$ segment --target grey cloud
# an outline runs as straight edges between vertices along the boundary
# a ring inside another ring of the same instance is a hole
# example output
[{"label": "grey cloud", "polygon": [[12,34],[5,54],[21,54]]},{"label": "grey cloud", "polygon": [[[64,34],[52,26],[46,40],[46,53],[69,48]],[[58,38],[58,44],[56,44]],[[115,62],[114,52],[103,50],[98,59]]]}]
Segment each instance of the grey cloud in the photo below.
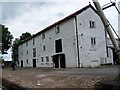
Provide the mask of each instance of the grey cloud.
[{"label": "grey cloud", "polygon": [[2,2],[2,22],[4,23],[7,19],[12,18],[14,18],[18,13],[24,3],[20,2],[21,3],[15,2]]},{"label": "grey cloud", "polygon": [[[17,16],[19,16],[26,11],[30,10],[30,8],[35,8],[40,7],[46,4],[47,3],[48,4],[50,3],[44,2],[2,2],[2,22],[5,23],[6,21],[7,20],[11,18],[12,19]],[[27,5],[29,6],[26,6]]]},{"label": "grey cloud", "polygon": [[60,12],[56,14],[58,15],[56,16],[60,17],[63,17],[64,15],[65,14]]},{"label": "grey cloud", "polygon": [[31,2],[30,5],[32,7],[40,7],[46,4],[45,2]]}]

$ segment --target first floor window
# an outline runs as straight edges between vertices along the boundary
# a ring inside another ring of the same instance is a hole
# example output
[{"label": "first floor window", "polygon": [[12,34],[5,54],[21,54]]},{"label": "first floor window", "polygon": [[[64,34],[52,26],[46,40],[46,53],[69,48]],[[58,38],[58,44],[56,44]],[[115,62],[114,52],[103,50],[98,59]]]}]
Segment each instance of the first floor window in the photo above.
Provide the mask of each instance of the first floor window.
[{"label": "first floor window", "polygon": [[21,52],[21,55],[23,55],[23,52]]},{"label": "first floor window", "polygon": [[27,56],[28,55],[28,51],[26,51]]},{"label": "first floor window", "polygon": [[50,62],[49,61],[49,57],[46,57],[46,63]]},{"label": "first floor window", "polygon": [[46,49],[45,44],[43,47],[43,51],[47,50]]},{"label": "first floor window", "polygon": [[33,57],[36,57],[36,48],[34,48],[33,51]]},{"label": "first floor window", "polygon": [[96,38],[91,38],[91,45],[96,45]]}]

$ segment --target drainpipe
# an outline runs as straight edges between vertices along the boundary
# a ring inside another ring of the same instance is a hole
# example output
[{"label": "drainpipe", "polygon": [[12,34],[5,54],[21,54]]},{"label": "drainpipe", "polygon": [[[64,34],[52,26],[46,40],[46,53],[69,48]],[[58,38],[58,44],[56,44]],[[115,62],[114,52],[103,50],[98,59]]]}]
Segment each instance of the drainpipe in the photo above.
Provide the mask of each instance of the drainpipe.
[{"label": "drainpipe", "polygon": [[78,36],[78,32],[77,21],[77,17],[75,15],[75,21],[76,33],[77,44],[77,48],[78,58],[78,68],[80,68],[80,63],[79,50],[79,43]]},{"label": "drainpipe", "polygon": [[108,45],[107,34],[106,30],[105,32],[105,37],[106,47],[107,57],[109,57],[108,48],[109,48]]}]

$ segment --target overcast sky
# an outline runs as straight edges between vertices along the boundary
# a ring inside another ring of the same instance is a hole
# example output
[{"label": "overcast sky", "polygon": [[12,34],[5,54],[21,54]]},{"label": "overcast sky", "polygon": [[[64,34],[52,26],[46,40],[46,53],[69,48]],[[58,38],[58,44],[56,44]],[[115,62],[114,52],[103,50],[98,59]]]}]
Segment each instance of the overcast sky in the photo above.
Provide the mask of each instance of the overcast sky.
[{"label": "overcast sky", "polygon": [[[93,6],[92,0],[23,0],[15,0],[17,2],[13,2],[14,0],[2,0],[1,4],[0,2],[0,7],[2,7],[2,9],[0,9],[1,14],[0,19],[2,18],[2,19],[1,23],[5,25],[5,26],[9,28],[9,30],[12,34],[14,38],[18,38],[22,33],[27,32],[25,31],[32,33],[30,34],[34,34],[38,32],[51,24],[52,24],[57,21],[72,13],[73,13],[78,10],[84,7],[89,4],[90,1]],[[116,30],[117,32],[118,30],[118,14],[115,8],[113,7],[110,8],[104,11],[108,19]],[[99,0],[101,6],[110,2],[110,0]],[[116,2],[117,4],[120,0],[116,0]],[[9,59],[10,56],[10,54],[5,57],[8,57]]]}]

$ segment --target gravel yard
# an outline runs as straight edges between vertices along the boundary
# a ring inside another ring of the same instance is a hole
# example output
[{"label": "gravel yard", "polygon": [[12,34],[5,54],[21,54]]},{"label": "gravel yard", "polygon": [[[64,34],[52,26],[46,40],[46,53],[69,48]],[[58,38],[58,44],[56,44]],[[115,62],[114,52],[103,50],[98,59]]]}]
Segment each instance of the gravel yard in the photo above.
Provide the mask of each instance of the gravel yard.
[{"label": "gravel yard", "polygon": [[[83,74],[77,75],[79,74],[73,74],[76,70],[80,70],[78,68],[76,69],[77,68],[69,69],[61,69],[45,68],[18,68],[14,71],[13,71],[9,68],[5,68],[2,73],[3,73],[3,78],[4,78],[10,81],[18,84],[23,87],[36,88],[94,88],[94,85],[101,81],[106,80],[111,80],[115,77],[114,76],[110,76],[108,77],[109,76],[95,75]],[[71,72],[72,70],[73,72],[72,74],[68,74],[67,71]]]}]

